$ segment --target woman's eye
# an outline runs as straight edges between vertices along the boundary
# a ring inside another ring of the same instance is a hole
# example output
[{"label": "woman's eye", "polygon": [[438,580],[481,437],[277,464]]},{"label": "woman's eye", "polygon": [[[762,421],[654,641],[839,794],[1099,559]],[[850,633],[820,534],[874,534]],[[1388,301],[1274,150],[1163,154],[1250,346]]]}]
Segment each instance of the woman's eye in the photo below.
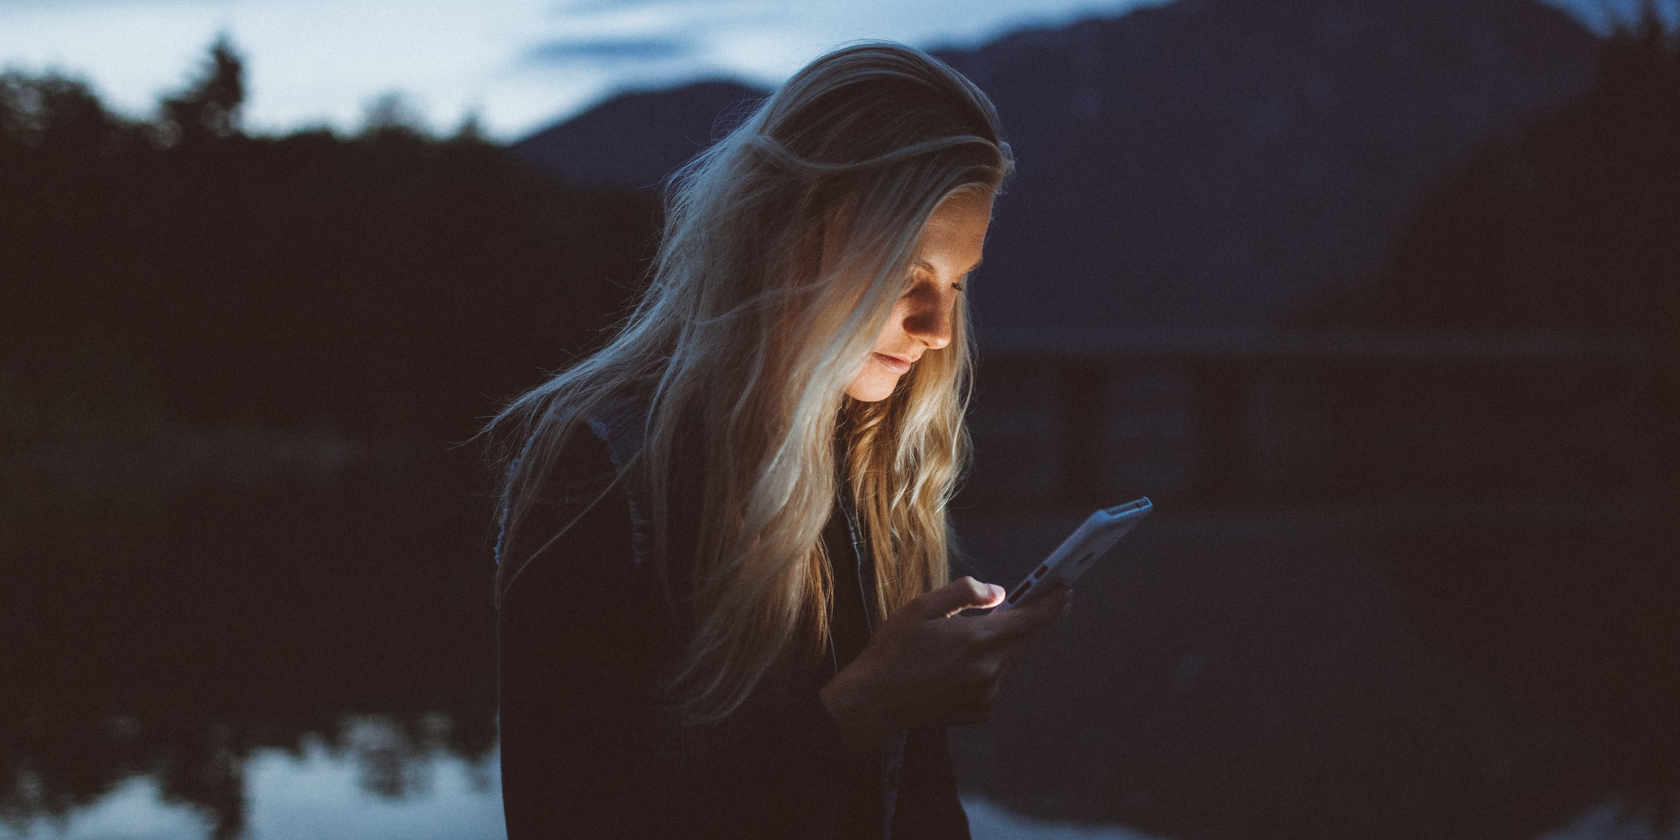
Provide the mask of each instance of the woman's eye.
[{"label": "woman's eye", "polygon": [[[918,270],[910,273],[907,278],[904,295],[908,295],[916,289],[918,285],[924,282],[933,283],[935,282],[931,275],[926,272]],[[965,275],[963,279],[952,283],[950,288],[959,293],[963,292],[971,275]]]}]

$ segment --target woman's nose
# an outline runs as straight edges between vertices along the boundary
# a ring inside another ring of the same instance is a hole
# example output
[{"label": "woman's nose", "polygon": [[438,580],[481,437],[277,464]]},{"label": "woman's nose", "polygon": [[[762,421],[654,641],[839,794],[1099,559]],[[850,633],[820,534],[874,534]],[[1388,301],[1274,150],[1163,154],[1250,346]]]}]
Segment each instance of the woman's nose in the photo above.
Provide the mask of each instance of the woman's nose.
[{"label": "woman's nose", "polygon": [[930,290],[924,294],[916,295],[914,306],[904,319],[904,328],[907,333],[930,349],[942,349],[950,343],[952,336],[956,291],[941,292]]}]

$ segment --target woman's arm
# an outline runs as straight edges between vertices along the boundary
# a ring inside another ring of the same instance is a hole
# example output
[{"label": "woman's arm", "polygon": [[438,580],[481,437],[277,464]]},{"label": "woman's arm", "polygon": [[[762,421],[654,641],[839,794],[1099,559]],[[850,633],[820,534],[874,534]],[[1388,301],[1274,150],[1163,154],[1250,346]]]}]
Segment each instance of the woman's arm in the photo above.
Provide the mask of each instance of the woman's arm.
[{"label": "woman's arm", "polygon": [[[676,641],[647,571],[633,564],[628,501],[616,488],[588,510],[567,535],[524,567],[505,592],[500,618],[502,786],[510,840],[563,837],[828,836],[839,823],[845,776],[853,761],[812,686],[779,681],[762,688],[730,721],[718,726],[681,728],[654,700],[657,668],[676,654]],[[507,558],[545,540],[559,526],[534,513],[523,531],[542,538],[515,539],[505,548]],[[611,470],[599,441],[583,436],[589,452],[568,467]],[[574,514],[582,505],[545,499],[548,514]]]},{"label": "woman's arm", "polygon": [[966,815],[961,805],[949,751],[947,728],[941,724],[912,729],[907,734],[900,790],[893,824],[895,837],[935,840],[970,837]]}]

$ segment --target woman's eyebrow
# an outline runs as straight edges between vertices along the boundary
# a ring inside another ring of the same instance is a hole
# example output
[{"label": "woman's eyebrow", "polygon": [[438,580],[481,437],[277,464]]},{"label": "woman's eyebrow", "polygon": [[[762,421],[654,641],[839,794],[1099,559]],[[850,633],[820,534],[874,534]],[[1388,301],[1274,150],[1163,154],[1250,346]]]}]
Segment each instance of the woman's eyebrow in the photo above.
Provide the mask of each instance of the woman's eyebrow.
[{"label": "woman's eyebrow", "polygon": [[[937,269],[930,263],[924,259],[918,258],[914,260],[914,266],[922,268],[937,274]],[[983,262],[983,256],[965,271],[961,273],[961,276],[965,276],[979,269]]]}]

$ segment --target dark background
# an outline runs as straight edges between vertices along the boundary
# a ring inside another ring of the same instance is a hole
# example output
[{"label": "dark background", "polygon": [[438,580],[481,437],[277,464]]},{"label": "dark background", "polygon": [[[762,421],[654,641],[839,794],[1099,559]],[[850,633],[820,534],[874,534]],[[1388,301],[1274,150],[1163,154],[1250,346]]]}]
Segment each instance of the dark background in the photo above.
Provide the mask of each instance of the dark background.
[{"label": "dark background", "polygon": [[[1123,16],[1012,34],[972,51],[941,53],[994,96],[1019,158],[973,291],[982,351],[973,415],[977,468],[955,511],[969,572],[1008,584],[1091,508],[1148,493],[1159,513],[1082,586],[1077,614],[1013,674],[991,725],[954,733],[966,790],[1044,818],[1115,822],[1178,837],[1536,837],[1605,805],[1631,830],[1673,831],[1680,787],[1675,537],[1680,268],[1680,42],[1649,13],[1600,38],[1539,3],[1183,0]],[[595,346],[638,289],[656,240],[659,178],[727,127],[758,92],[725,81],[623,97],[504,148],[463,129],[439,138],[378,110],[359,134],[242,132],[243,59],[224,39],[149,121],[115,117],[75,78],[0,75],[0,626],[9,644],[0,675],[0,826],[71,813],[138,773],[209,817],[215,836],[239,836],[249,807],[242,763],[259,748],[345,741],[350,716],[384,715],[411,752],[433,743],[472,761],[495,753],[489,473],[468,437],[502,401]],[[405,796],[401,747],[362,779],[369,796]]]}]

